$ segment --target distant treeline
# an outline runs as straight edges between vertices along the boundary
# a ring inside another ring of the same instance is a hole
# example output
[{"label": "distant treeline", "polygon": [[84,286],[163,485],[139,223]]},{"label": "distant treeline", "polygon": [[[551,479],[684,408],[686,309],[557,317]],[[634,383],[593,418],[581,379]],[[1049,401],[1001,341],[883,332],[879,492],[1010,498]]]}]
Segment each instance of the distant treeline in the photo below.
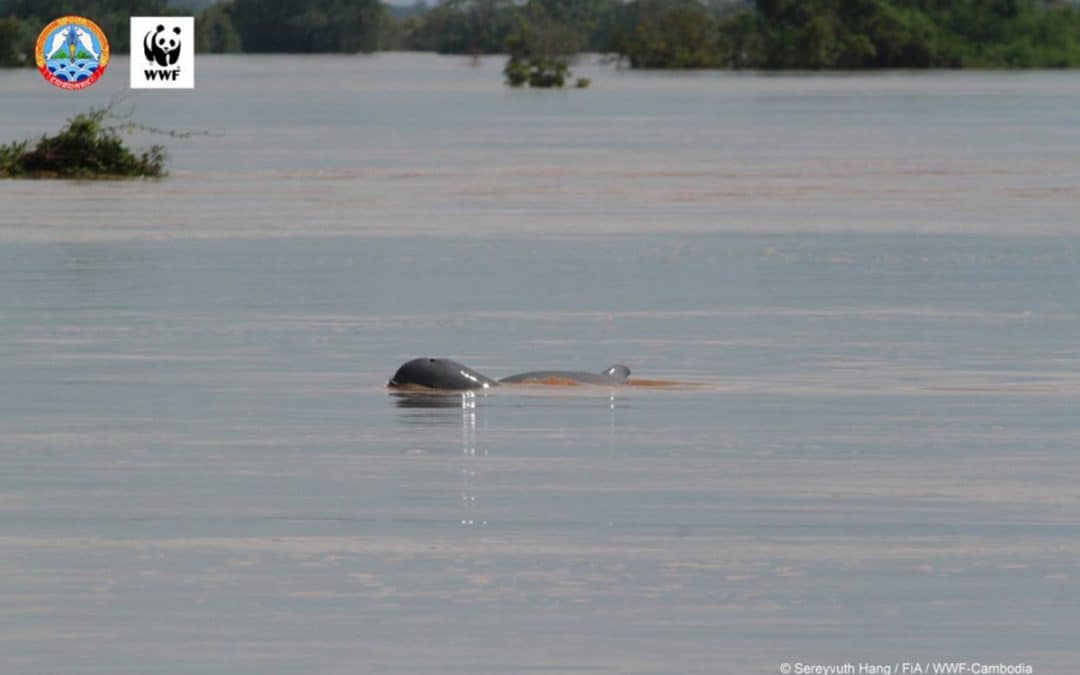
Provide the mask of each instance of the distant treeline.
[{"label": "distant treeline", "polygon": [[807,69],[1011,67],[1080,67],[1080,10],[1075,3],[1028,0],[759,0],[755,2],[701,2],[691,0],[531,0],[520,6],[508,0],[451,0],[405,20],[400,28],[404,47],[450,53],[485,53],[503,51],[507,39],[529,26],[558,34],[574,48],[617,55],[636,68],[730,68]]},{"label": "distant treeline", "polygon": [[108,37],[112,52],[127,52],[129,48],[130,17],[178,14],[182,12],[170,9],[166,0],[0,0],[0,66],[34,65],[33,50],[38,33],[53,19],[70,14],[85,16],[99,25]]},{"label": "distant treeline", "polygon": [[397,27],[389,10],[378,0],[224,0],[215,4],[202,0],[20,0],[0,0],[0,65],[30,65],[34,64],[33,49],[38,32],[51,20],[67,14],[84,15],[99,24],[108,36],[112,52],[125,53],[129,50],[129,20],[132,16],[186,15],[196,12],[197,50],[212,52],[369,52],[393,46]]},{"label": "distant treeline", "polygon": [[[781,69],[861,68],[1070,67],[1080,66],[1080,10],[1075,3],[1034,0],[760,0],[753,9],[718,19],[714,52],[720,57],[715,63],[722,66]],[[649,50],[629,53],[629,57],[648,60]]]},{"label": "distant treeline", "polygon": [[[1080,9],[1075,2],[1036,0],[635,0],[447,0],[430,7],[421,2],[411,7],[387,6],[376,0],[223,0],[202,10],[197,18],[199,50],[214,52],[369,52],[385,49],[408,49],[453,54],[484,54],[520,51],[564,56],[584,51],[614,54],[634,68],[730,68],[807,69],[1011,67],[1080,67]],[[0,0],[0,65],[27,64],[37,32],[48,20],[65,13],[85,14],[105,28],[115,51],[127,51],[128,16],[179,13],[182,0],[7,0]],[[206,0],[187,0],[190,6],[204,5]]]}]

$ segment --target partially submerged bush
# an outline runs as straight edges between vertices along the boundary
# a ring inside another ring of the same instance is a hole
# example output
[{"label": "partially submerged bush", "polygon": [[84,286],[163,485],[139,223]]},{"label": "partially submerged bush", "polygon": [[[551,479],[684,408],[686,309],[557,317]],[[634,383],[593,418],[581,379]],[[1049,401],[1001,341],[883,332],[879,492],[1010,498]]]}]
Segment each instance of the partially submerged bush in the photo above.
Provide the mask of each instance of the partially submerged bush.
[{"label": "partially submerged bush", "polygon": [[508,86],[515,87],[520,87],[529,81],[530,65],[526,59],[512,56],[508,60],[503,71]]},{"label": "partially submerged bush", "polygon": [[503,71],[508,85],[514,87],[523,86],[526,82],[532,87],[542,88],[563,87],[567,79],[571,74],[568,64],[564,60],[557,58],[534,57],[526,58],[511,55]]},{"label": "partially submerged bush", "polygon": [[529,80],[530,86],[540,88],[563,87],[567,78],[570,74],[569,66],[566,62],[558,58],[533,58],[530,63],[530,76]]},{"label": "partially submerged bush", "polygon": [[[139,155],[134,154],[122,141],[118,127],[104,124],[111,108],[102,108],[75,115],[59,133],[53,136],[43,136],[32,149],[28,140],[0,146],[0,177],[108,178],[131,177],[159,177],[164,174],[165,150],[162,145],[154,145]],[[135,125],[129,123],[123,127],[131,128]]]},{"label": "partially submerged bush", "polygon": [[517,30],[506,42],[509,58],[503,71],[507,85],[514,87],[520,87],[527,83],[534,88],[561,88],[572,75],[569,64],[584,42],[584,38],[575,30],[548,17],[534,17],[531,21],[524,18],[520,20]]}]

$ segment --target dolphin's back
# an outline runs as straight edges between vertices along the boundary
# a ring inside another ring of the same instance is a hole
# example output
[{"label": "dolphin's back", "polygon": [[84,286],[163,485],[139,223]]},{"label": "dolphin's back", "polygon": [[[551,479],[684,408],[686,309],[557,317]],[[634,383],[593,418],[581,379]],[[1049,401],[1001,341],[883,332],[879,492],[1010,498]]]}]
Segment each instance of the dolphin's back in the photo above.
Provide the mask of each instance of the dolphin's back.
[{"label": "dolphin's back", "polygon": [[581,371],[541,370],[515,374],[499,380],[500,383],[556,383],[579,384],[614,385],[625,384],[630,373],[629,367],[617,364],[606,369],[601,373],[593,373]]},{"label": "dolphin's back", "polygon": [[584,384],[614,386],[627,384],[630,368],[620,364],[610,366],[600,373],[557,370],[539,370],[516,374],[496,381],[456,361],[444,358],[422,357],[405,362],[387,382],[388,387],[402,389],[417,388],[452,391],[457,390],[486,389],[502,383],[525,383],[559,385]]}]

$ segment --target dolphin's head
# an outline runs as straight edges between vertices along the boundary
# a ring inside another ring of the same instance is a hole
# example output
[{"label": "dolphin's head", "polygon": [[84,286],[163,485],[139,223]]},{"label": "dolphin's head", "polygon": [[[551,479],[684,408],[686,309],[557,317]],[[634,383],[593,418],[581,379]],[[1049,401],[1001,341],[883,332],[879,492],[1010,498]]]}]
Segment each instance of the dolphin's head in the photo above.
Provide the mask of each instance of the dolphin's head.
[{"label": "dolphin's head", "polygon": [[451,390],[485,389],[495,385],[495,381],[453,360],[441,358],[424,357],[411,360],[402,365],[386,385],[393,388],[423,387],[432,389]]}]

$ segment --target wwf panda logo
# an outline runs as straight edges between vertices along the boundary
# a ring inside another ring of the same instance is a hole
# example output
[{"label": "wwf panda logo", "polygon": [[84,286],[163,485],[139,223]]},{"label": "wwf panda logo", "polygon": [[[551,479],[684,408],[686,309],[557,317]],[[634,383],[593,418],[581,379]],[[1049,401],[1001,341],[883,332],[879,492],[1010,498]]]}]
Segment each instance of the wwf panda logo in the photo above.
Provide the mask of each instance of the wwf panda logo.
[{"label": "wwf panda logo", "polygon": [[155,62],[160,66],[164,67],[176,64],[179,58],[181,49],[180,34],[180,27],[175,27],[170,31],[166,31],[164,25],[158,25],[155,31],[147,31],[143,41],[144,52],[147,59]]}]

